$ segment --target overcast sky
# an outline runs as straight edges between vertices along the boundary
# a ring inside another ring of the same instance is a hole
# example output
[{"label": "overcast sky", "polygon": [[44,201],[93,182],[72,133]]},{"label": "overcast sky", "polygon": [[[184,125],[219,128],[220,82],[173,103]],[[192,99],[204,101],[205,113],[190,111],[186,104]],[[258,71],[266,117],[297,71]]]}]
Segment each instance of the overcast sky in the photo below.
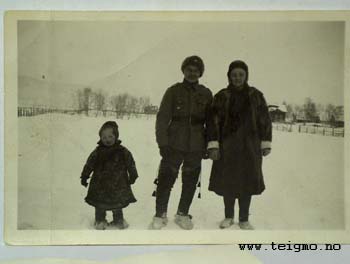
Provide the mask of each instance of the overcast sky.
[{"label": "overcast sky", "polygon": [[77,88],[88,86],[95,90],[103,89],[109,96],[127,91],[132,94],[141,96],[148,95],[154,104],[158,104],[166,88],[183,78],[180,68],[183,59],[187,56],[195,54],[203,58],[205,65],[205,73],[200,81],[211,89],[215,93],[227,85],[226,71],[230,62],[236,59],[245,60],[251,70],[249,83],[262,91],[269,103],[280,103],[284,100],[288,102],[303,104],[305,97],[311,97],[318,103],[326,104],[331,103],[338,105],[343,104],[344,24],[340,22],[266,22],[262,23],[248,22],[204,22],[104,22],[100,21],[92,22],[47,22],[21,21],[18,28],[19,80],[19,102],[29,102],[36,98],[48,96],[51,100],[59,105],[72,104],[72,96]]}]

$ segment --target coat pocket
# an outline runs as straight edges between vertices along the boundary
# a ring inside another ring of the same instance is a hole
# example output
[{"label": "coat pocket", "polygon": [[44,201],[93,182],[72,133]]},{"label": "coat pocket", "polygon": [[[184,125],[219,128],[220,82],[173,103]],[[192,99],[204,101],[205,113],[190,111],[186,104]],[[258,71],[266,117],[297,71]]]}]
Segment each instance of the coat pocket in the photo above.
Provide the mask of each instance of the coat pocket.
[{"label": "coat pocket", "polygon": [[185,112],[185,99],[183,97],[179,96],[175,98],[174,103],[174,113],[178,114],[177,115]]},{"label": "coat pocket", "polygon": [[197,96],[195,102],[196,100],[196,106],[199,108],[197,109],[203,110],[205,109],[208,102],[208,100],[203,96]]}]

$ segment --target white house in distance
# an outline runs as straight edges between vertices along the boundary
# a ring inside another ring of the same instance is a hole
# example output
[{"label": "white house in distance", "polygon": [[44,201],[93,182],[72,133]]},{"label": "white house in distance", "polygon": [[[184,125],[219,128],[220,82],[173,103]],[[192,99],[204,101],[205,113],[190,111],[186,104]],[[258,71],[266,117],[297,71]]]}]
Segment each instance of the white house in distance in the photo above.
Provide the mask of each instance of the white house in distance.
[{"label": "white house in distance", "polygon": [[268,107],[270,115],[272,122],[285,122],[286,120],[287,110],[286,105],[282,104],[268,104]]}]

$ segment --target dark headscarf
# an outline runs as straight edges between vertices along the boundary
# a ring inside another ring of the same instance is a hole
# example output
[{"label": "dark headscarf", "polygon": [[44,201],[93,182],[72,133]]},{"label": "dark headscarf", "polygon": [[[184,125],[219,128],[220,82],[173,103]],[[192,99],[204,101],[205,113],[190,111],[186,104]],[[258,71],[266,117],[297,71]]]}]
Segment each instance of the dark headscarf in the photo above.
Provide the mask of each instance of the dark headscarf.
[{"label": "dark headscarf", "polygon": [[[250,109],[250,104],[248,92],[249,92],[248,87],[248,82],[247,84],[249,72],[248,67],[246,63],[240,60],[237,60],[232,62],[229,66],[228,73],[227,71],[227,76],[229,80],[229,84],[227,88],[231,91],[229,100],[229,107],[228,111],[229,117],[229,121],[228,123],[230,127],[228,129],[229,131],[234,132],[244,123],[245,118],[249,117],[248,113]],[[230,74],[234,68],[239,68],[243,69],[246,73],[246,79],[243,87],[241,90],[237,90],[231,83],[230,78]]]},{"label": "dark headscarf", "polygon": [[231,73],[233,69],[238,68],[243,69],[246,73],[246,78],[245,83],[249,82],[248,81],[249,76],[249,72],[247,64],[243,61],[239,60],[235,60],[229,66],[229,70],[228,68],[227,76],[230,84],[231,82],[230,77],[230,73]]},{"label": "dark headscarf", "polygon": [[120,149],[120,145],[121,141],[117,139],[119,138],[119,132],[117,123],[114,121],[106,121],[101,127],[99,131],[100,138],[103,130],[111,128],[115,137],[116,141],[114,145],[109,146],[105,146],[102,142],[102,140],[99,140],[97,144],[98,144],[97,151],[97,166],[102,166],[104,165],[106,161],[113,159],[113,154]]},{"label": "dark headscarf", "polygon": [[99,131],[99,135],[101,138],[102,131],[106,129],[111,128],[113,131],[114,137],[115,135],[116,141],[119,137],[119,132],[117,123],[114,121],[108,121],[104,123],[101,127]]}]

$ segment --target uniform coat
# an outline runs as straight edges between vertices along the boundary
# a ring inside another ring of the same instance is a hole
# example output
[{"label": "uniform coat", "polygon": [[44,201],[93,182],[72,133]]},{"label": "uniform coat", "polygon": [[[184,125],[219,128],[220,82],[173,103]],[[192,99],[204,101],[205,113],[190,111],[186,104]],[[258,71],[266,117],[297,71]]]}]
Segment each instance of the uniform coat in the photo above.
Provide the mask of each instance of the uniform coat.
[{"label": "uniform coat", "polygon": [[210,108],[212,101],[212,94],[210,90],[204,86],[199,84],[192,84],[184,80],[182,83],[177,83],[166,90],[165,95],[164,95],[157,115],[156,128],[156,139],[159,147],[168,146],[174,149],[187,152],[204,151],[206,147],[206,128],[208,121]]}]

